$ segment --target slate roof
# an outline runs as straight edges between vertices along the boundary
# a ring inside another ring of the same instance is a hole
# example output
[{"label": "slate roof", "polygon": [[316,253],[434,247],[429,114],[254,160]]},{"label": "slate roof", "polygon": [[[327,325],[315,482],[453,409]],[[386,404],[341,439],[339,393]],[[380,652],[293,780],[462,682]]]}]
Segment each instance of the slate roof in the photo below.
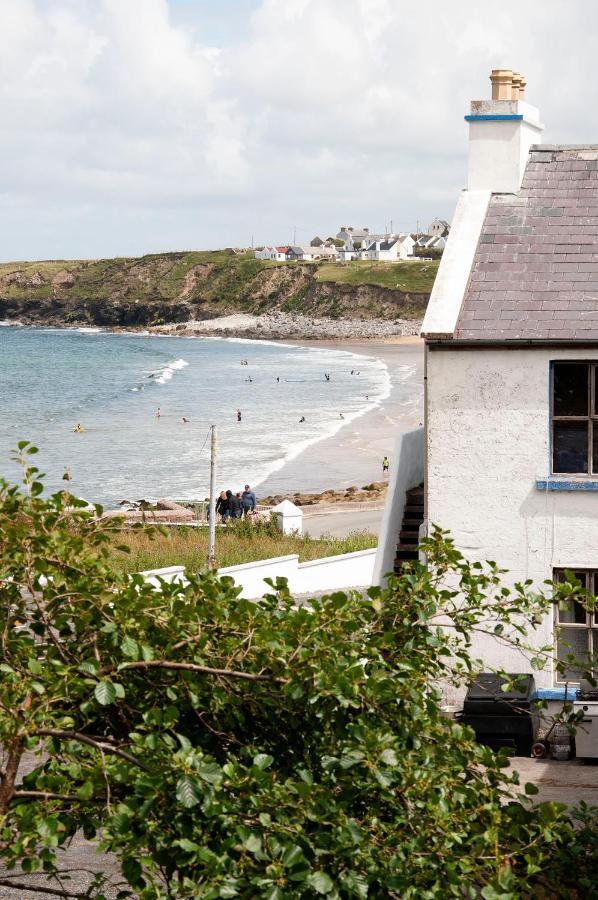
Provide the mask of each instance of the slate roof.
[{"label": "slate roof", "polygon": [[460,340],[555,340],[598,340],[598,145],[569,146],[537,145],[532,147],[519,194],[492,194],[480,237],[454,338]]}]

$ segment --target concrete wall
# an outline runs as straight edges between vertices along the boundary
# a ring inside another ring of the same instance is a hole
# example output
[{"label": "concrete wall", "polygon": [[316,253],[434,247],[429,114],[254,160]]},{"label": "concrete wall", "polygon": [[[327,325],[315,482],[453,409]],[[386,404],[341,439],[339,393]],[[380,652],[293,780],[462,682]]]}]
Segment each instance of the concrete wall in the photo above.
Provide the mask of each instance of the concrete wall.
[{"label": "concrete wall", "polygon": [[[236,584],[242,587],[243,596],[249,599],[257,598],[271,590],[263,579],[282,577],[287,578],[290,591],[296,595],[325,591],[348,589],[354,587],[369,587],[372,583],[376,548],[329,557],[300,564],[297,554],[218,569],[218,575],[232,577]],[[147,571],[142,573],[151,583],[158,585],[158,577],[170,582],[184,578],[184,566],[174,566],[167,568]]]},{"label": "concrete wall", "polygon": [[[509,571],[505,584],[530,578],[538,586],[551,577],[555,567],[598,567],[598,493],[537,490],[536,479],[546,479],[550,472],[550,360],[598,359],[597,350],[548,349],[513,349],[445,350],[429,348],[427,387],[427,483],[428,521],[450,530],[458,547],[470,561],[492,559]],[[489,665],[517,671],[530,671],[519,653],[485,638],[475,649]],[[549,615],[532,637],[538,646],[553,642],[553,618]],[[553,683],[553,672],[546,671],[535,673],[537,686],[548,689]]]},{"label": "concrete wall", "polygon": [[402,522],[406,496],[406,491],[420,484],[424,478],[424,428],[418,428],[400,435],[391,458],[391,468],[389,484],[382,520],[372,583],[379,585],[384,584],[386,575],[393,570],[398,537]]}]

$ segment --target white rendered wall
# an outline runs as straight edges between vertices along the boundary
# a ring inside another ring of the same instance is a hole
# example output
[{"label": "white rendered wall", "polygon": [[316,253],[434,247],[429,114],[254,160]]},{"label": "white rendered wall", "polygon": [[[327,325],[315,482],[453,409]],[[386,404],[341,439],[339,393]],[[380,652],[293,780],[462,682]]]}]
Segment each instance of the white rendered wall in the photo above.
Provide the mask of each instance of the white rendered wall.
[{"label": "white rendered wall", "polygon": [[[516,349],[442,350],[429,347],[428,354],[427,399],[427,481],[428,521],[450,530],[458,548],[470,561],[491,559],[510,571],[504,582],[510,584],[530,578],[538,586],[552,577],[554,567],[598,567],[598,492],[538,492],[534,482],[550,474],[549,406],[550,402],[550,360],[598,359],[598,351],[559,349]],[[490,666],[515,671],[532,671],[518,652],[488,639],[476,642],[475,651]],[[532,637],[538,647],[553,641],[552,616],[548,616]],[[536,686],[547,689],[553,685],[553,672],[535,672]]]},{"label": "white rendered wall", "polygon": [[422,335],[430,337],[452,337],[458,318],[490,198],[490,190],[482,191],[463,191],[460,196],[455,211],[449,236],[443,253],[422,326]]},{"label": "white rendered wall", "polygon": [[418,428],[400,435],[397,441],[391,460],[390,478],[379,535],[378,547],[373,574],[373,584],[384,585],[388,573],[393,571],[399,534],[402,523],[406,497],[406,492],[422,483],[424,479],[424,428]]},{"label": "white rendered wall", "polygon": [[[236,585],[242,587],[242,595],[248,599],[258,598],[271,591],[271,587],[263,579],[283,577],[287,579],[289,588],[293,594],[305,594],[324,591],[349,589],[355,587],[369,587],[373,582],[373,573],[376,554],[376,548],[324,558],[300,564],[297,554],[218,569],[218,575],[232,577]],[[157,586],[159,577],[167,581],[184,580],[184,566],[173,566],[167,568],[147,571],[142,573],[149,582]]]}]

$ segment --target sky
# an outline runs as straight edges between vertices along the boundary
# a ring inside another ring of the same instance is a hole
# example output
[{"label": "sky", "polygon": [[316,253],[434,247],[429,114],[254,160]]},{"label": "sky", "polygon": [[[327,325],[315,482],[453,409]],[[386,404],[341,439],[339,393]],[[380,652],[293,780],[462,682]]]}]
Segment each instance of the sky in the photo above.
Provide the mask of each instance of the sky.
[{"label": "sky", "polygon": [[470,100],[490,97],[489,72],[494,67],[513,68],[528,77],[527,100],[540,108],[547,143],[598,143],[598,80],[594,76],[598,5],[584,0],[503,0],[499,2],[428,0],[419,7],[408,0],[59,0],[0,0],[0,260],[125,256],[164,251],[297,242],[336,233],[341,225],[412,231],[438,217],[450,220],[458,193],[466,182],[467,131],[464,119]]}]

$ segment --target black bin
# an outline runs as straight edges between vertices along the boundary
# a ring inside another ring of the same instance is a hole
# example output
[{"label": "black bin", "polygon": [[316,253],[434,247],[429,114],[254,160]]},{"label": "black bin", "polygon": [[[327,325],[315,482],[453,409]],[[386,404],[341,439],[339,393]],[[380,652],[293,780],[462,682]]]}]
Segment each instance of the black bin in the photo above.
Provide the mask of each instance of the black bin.
[{"label": "black bin", "polygon": [[[536,741],[539,722],[539,715],[533,699],[535,692],[535,682],[533,676],[528,674],[512,674],[501,676],[494,673],[480,673],[469,687],[464,703],[463,711],[459,718],[461,724],[467,725],[475,731],[477,741],[496,750],[505,747],[512,749],[517,756],[531,756],[531,745]],[[515,682],[513,688],[505,692],[501,689],[506,680]]]}]

